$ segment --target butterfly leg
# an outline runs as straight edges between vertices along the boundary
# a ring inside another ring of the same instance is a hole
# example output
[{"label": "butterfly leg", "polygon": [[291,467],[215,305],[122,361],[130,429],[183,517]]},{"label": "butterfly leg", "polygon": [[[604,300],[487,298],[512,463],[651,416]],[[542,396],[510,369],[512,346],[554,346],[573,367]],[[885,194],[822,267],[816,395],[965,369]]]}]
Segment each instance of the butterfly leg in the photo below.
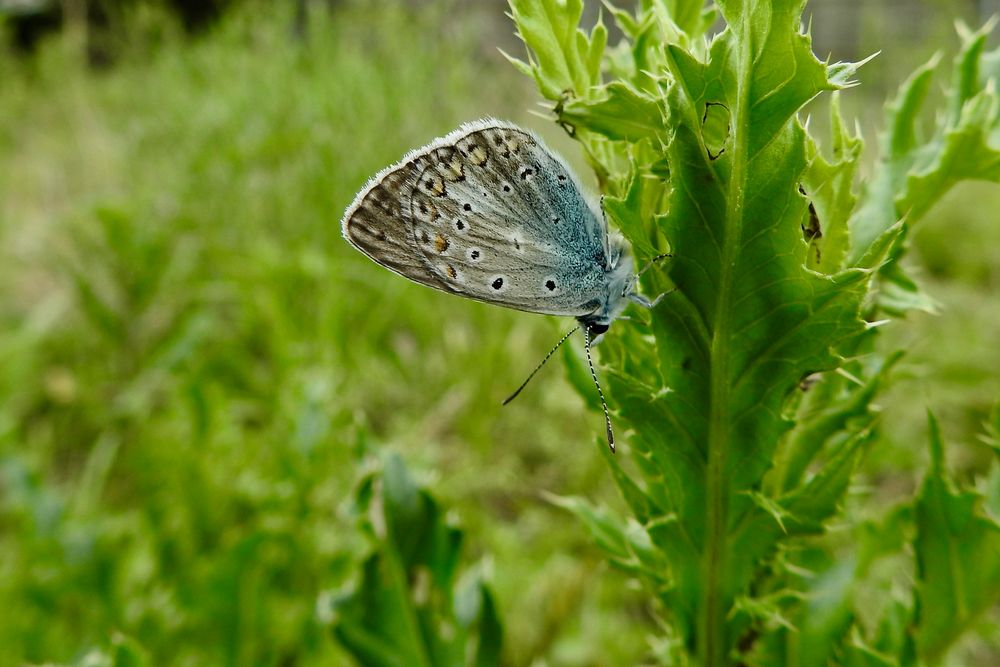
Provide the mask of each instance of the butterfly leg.
[{"label": "butterfly leg", "polygon": [[641,294],[633,292],[628,295],[628,298],[632,301],[648,309],[652,309],[666,296],[676,291],[676,288],[667,291],[660,294],[652,300]]}]

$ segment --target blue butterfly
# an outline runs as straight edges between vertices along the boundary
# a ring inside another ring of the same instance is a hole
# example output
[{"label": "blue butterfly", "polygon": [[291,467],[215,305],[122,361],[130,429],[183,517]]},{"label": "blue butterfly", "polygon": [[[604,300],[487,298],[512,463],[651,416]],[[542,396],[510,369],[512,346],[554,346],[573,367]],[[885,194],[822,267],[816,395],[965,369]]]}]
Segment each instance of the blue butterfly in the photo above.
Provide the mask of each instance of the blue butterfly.
[{"label": "blue butterfly", "polygon": [[506,403],[514,398],[554,352],[578,327],[584,331],[588,363],[604,409],[609,446],[615,451],[611,422],[590,354],[592,338],[604,334],[630,301],[649,308],[656,304],[634,290],[637,280],[628,246],[620,235],[610,232],[600,209],[591,202],[566,164],[530,132],[507,122],[487,119],[465,124],[451,133],[407,154],[401,161],[379,172],[363,187],[345,213],[342,222],[343,236],[355,247],[381,265],[417,283],[469,298],[525,311],[575,317],[580,325],[565,335]]}]

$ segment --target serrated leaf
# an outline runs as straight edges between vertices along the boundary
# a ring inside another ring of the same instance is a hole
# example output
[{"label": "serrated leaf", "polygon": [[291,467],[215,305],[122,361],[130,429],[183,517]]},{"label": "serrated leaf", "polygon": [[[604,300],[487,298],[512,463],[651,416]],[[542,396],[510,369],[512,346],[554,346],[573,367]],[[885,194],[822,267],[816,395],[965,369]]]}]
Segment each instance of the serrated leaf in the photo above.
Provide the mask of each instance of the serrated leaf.
[{"label": "serrated leaf", "polygon": [[666,129],[663,120],[664,111],[657,100],[651,98],[623,82],[614,82],[596,91],[589,100],[570,100],[563,105],[559,113],[560,119],[564,122],[614,140],[637,142],[647,139],[656,140],[665,139]]},{"label": "serrated leaf", "polygon": [[[621,414],[643,437],[642,457],[662,464],[659,474],[684,486],[670,504],[698,557],[692,558],[674,545],[653,540],[671,559],[677,581],[701,581],[701,590],[688,590],[687,606],[700,620],[684,619],[689,628],[700,622],[722,626],[736,595],[748,582],[753,568],[736,564],[712,566],[729,540],[727,526],[739,526],[758,508],[751,502],[779,437],[789,425],[780,417],[782,403],[806,373],[836,366],[837,360],[830,349],[865,330],[857,312],[868,281],[866,272],[844,271],[825,278],[805,269],[807,250],[799,224],[809,205],[797,190],[807,163],[805,136],[793,113],[820,91],[832,89],[825,66],[812,56],[807,38],[797,32],[799,3],[784,2],[750,11],[730,2],[720,4],[730,27],[713,43],[707,64],[675,44],[667,47],[668,63],[674,84],[668,89],[671,193],[661,224],[675,257],[666,268],[678,289],[654,310],[653,328],[664,386],[671,389],[655,402],[624,399]],[[709,104],[721,104],[728,110],[731,136],[725,152],[716,156],[706,146],[703,120]],[[617,384],[613,395],[628,394]],[[705,645],[702,650],[729,650]],[[705,562],[712,573],[704,579]],[[731,647],[732,635],[722,641]]]},{"label": "serrated leaf", "polygon": [[[997,129],[1000,124],[1000,102],[996,90],[996,72],[990,64],[996,60],[996,52],[988,53],[984,50],[990,27],[985,25],[979,32],[963,34],[963,48],[955,60],[946,111],[938,114],[934,130],[926,140],[919,139],[918,121],[929,97],[933,77],[939,61],[938,55],[919,69],[902,85],[896,99],[886,107],[886,129],[881,138],[882,157],[862,197],[862,204],[851,218],[850,226],[853,242],[849,261],[857,261],[877,236],[897,222],[905,219],[907,226],[917,224],[936,203],[958,182],[971,179],[1000,182],[1000,148],[997,144]],[[883,283],[878,305],[893,315],[916,309],[933,311],[934,305],[893,261],[883,268],[881,278]]]},{"label": "serrated leaf", "polygon": [[803,188],[810,202],[809,216],[802,226],[812,250],[807,258],[809,266],[828,275],[842,268],[850,245],[848,221],[856,202],[853,186],[859,160],[864,143],[859,136],[850,134],[845,125],[839,111],[839,97],[835,94],[831,97],[830,108],[832,160],[828,161],[820,152],[814,142],[807,142],[807,154],[808,166],[803,176]]},{"label": "serrated leaf", "polygon": [[[847,493],[856,464],[873,440],[871,402],[883,376],[863,355],[872,351],[877,322],[865,323],[859,310],[873,308],[872,284],[878,277],[880,306],[913,307],[923,295],[898,269],[908,227],[952,182],[947,161],[958,150],[986,149],[995,134],[996,96],[984,72],[1000,69],[1000,57],[968,50],[985,32],[969,37],[960,63],[954,111],[930,143],[918,138],[917,118],[930,92],[935,61],[911,78],[887,113],[889,129],[882,138],[884,159],[857,206],[853,187],[863,143],[842,121],[835,98],[831,103],[832,154],[824,154],[796,117],[802,106],[821,93],[850,87],[860,63],[822,64],[812,53],[809,35],[801,33],[802,0],[751,3],[718,1],[727,26],[709,41],[696,38],[709,13],[699,1],[642,0],[634,14],[610,8],[626,38],[608,61],[619,82],[558,95],[557,112],[588,132],[577,134],[607,196],[606,210],[640,258],[669,248],[674,258],[643,276],[644,294],[672,291],[651,313],[610,331],[600,350],[617,419],[633,434],[622,451],[632,455],[633,480],[608,453],[615,481],[648,538],[648,545],[632,539],[621,521],[580,504],[574,509],[618,563],[650,581],[649,564],[661,560],[669,574],[654,580],[683,653],[699,664],[728,665],[766,627],[796,611],[797,601],[767,592],[781,589],[796,567],[780,543],[822,533]],[[840,579],[829,619],[812,637],[832,645],[802,653],[822,661],[878,659],[885,646],[853,634],[849,586]],[[829,382],[824,411],[808,410],[821,404],[796,392],[801,382],[837,369],[859,373],[857,383]],[[575,358],[570,375],[589,401],[594,401],[588,378]],[[989,150],[973,153],[986,175],[992,174]],[[553,86],[531,62],[543,93],[553,99]],[[787,466],[762,483],[776,456]],[[579,18],[571,2],[565,16],[574,26]],[[555,66],[552,79],[571,79]],[[578,32],[576,54],[585,50]]]},{"label": "serrated leaf", "polygon": [[597,507],[580,497],[559,496],[547,494],[548,501],[572,513],[589,531],[597,544],[610,558],[621,563],[627,563],[631,557],[623,527],[624,523],[620,518],[612,515],[609,510]]},{"label": "serrated leaf", "polygon": [[849,221],[852,244],[850,259],[855,264],[878,237],[903,217],[896,209],[895,202],[896,193],[903,189],[906,174],[913,159],[911,155],[916,145],[916,121],[927,97],[940,57],[936,56],[919,68],[901,85],[897,97],[886,106],[885,117],[885,129],[880,136],[880,144],[883,160],[867,183],[861,204]]},{"label": "serrated leaf", "polygon": [[663,190],[661,184],[657,183],[654,176],[644,173],[638,165],[633,164],[629,176],[628,184],[623,196],[608,195],[602,201],[605,212],[625,237],[629,239],[640,259],[645,260],[657,254],[657,250],[649,236],[648,221],[662,206]]},{"label": "serrated leaf", "polygon": [[682,35],[690,39],[696,38],[704,33],[711,24],[711,17],[715,14],[705,8],[705,3],[700,0],[659,0],[651,5],[662,25],[667,23]]},{"label": "serrated leaf", "polygon": [[930,663],[935,663],[962,632],[969,628],[982,613],[1000,601],[1000,525],[982,512],[983,497],[976,492],[956,489],[945,470],[943,444],[937,423],[933,415],[929,415],[931,468],[921,488],[915,507],[917,532],[914,547],[917,558],[917,592],[916,639],[919,655]]},{"label": "serrated leaf", "polygon": [[599,69],[594,73],[593,62],[599,59],[596,52],[606,38],[606,34],[596,30],[591,39],[577,29],[584,9],[582,0],[510,0],[511,13],[517,27],[519,36],[532,54],[532,70],[540,90],[548,99],[557,101],[562,99],[569,93],[577,97],[586,97],[591,86],[599,83]]},{"label": "serrated leaf", "polygon": [[901,353],[895,353],[879,365],[867,381],[859,385],[852,385],[843,391],[843,395],[834,397],[823,395],[823,401],[812,413],[801,415],[798,427],[791,435],[781,461],[779,487],[785,492],[790,491],[799,484],[807,468],[814,460],[823,447],[832,437],[846,429],[849,421],[854,421],[854,433],[871,425],[874,418],[869,409],[871,401],[886,381],[887,376],[901,357]]}]

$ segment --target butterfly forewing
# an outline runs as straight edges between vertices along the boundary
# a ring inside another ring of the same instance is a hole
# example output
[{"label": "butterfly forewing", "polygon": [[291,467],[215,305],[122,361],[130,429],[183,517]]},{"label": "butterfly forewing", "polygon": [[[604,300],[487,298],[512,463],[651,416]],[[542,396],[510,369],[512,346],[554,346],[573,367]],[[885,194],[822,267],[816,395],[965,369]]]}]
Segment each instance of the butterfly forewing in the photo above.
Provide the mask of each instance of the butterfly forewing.
[{"label": "butterfly forewing", "polygon": [[379,176],[360,194],[345,216],[344,235],[377,262],[417,282],[479,300],[535,312],[578,316],[591,312],[604,296],[608,264],[606,231],[567,168],[528,133],[512,125],[491,121],[471,124],[411,154]]}]

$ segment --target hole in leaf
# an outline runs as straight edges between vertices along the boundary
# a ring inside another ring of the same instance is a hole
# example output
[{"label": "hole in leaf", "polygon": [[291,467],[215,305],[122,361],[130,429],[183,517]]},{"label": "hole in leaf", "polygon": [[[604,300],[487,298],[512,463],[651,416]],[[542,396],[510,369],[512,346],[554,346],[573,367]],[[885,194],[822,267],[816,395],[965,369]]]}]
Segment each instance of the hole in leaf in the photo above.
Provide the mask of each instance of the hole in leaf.
[{"label": "hole in leaf", "polygon": [[730,117],[728,108],[724,104],[717,102],[706,102],[702,120],[702,135],[710,160],[715,160],[722,154],[729,139],[730,129]]}]

